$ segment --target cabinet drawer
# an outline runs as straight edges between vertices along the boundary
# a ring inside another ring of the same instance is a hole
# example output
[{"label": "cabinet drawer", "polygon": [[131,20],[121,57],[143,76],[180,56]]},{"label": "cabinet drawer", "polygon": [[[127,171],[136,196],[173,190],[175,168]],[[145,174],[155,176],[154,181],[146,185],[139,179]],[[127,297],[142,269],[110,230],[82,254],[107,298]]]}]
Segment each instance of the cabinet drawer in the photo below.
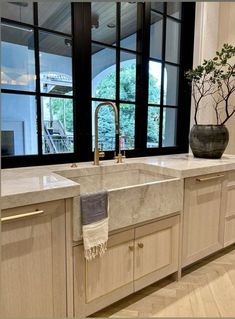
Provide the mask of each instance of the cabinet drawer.
[{"label": "cabinet drawer", "polygon": [[45,216],[43,215],[53,214],[60,210],[61,209],[59,208],[64,206],[64,201],[62,200],[56,200],[58,201],[53,201],[49,202],[41,203],[30,205],[25,206],[2,210],[1,215],[1,219],[3,223],[3,225],[6,223],[10,222],[14,222],[22,220],[29,219],[39,216]]}]

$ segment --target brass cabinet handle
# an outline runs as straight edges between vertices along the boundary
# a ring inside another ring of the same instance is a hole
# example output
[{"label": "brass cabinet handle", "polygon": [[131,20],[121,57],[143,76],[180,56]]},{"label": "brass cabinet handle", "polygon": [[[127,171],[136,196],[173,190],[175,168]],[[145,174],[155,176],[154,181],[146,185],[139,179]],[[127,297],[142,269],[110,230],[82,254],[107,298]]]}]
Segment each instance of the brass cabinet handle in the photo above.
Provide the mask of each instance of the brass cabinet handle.
[{"label": "brass cabinet handle", "polygon": [[134,251],[134,246],[129,246],[129,250],[132,251]]},{"label": "brass cabinet handle", "polygon": [[42,210],[37,210],[32,212],[20,214],[11,216],[3,217],[1,218],[1,222],[12,221],[22,219],[28,217],[34,216],[36,215],[40,215],[44,213],[44,211]]},{"label": "brass cabinet handle", "polygon": [[217,175],[208,177],[200,178],[196,178],[196,181],[201,182],[212,180],[224,177],[226,175],[219,174],[221,175]]},{"label": "brass cabinet handle", "polygon": [[141,248],[145,247],[144,246],[144,244],[142,243],[138,243],[138,247]]}]

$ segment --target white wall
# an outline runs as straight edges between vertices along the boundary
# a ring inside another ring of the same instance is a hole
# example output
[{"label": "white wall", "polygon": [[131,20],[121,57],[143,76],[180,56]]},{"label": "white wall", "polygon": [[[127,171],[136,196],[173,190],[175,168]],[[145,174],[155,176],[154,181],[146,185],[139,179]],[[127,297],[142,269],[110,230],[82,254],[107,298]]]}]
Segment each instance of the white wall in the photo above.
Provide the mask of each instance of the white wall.
[{"label": "white wall", "polygon": [[[197,2],[196,5],[195,33],[194,56],[194,62],[193,60],[194,67],[202,62],[204,58],[209,58],[215,55],[216,50],[220,49],[223,44],[227,42],[235,46],[235,2]],[[229,130],[230,137],[229,144],[226,150],[226,153],[235,154],[235,116],[226,123]],[[202,124],[211,123],[215,120],[213,109],[207,108],[200,111],[198,118],[198,122]],[[194,113],[193,104],[192,102],[191,121],[191,127],[194,123],[193,117]],[[235,105],[235,96],[234,98],[234,107]]]},{"label": "white wall", "polygon": [[[234,47],[235,45],[235,3],[233,2],[221,2],[220,5],[220,16],[219,27],[218,42],[218,46],[221,47],[224,43],[228,43],[233,45]],[[228,154],[235,154],[235,116],[234,116],[228,120],[227,124],[226,124],[229,130],[230,137],[228,146],[226,150],[227,155]],[[232,100],[234,103],[234,108],[235,106],[235,97],[234,95]],[[234,58],[234,62],[235,64],[235,60]]]}]

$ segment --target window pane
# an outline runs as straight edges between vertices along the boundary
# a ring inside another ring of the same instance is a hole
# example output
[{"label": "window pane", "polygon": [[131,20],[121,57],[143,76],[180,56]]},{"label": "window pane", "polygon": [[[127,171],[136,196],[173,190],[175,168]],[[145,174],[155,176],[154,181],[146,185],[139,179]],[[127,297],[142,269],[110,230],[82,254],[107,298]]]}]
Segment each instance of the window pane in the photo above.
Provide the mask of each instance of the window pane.
[{"label": "window pane", "polygon": [[63,37],[49,33],[44,32],[40,32],[39,35],[40,62],[40,82],[41,92],[46,93],[66,95],[72,95],[72,54],[71,39]]},{"label": "window pane", "polygon": [[2,109],[1,114],[2,148],[1,146],[3,156],[30,155],[38,153],[37,136],[36,111],[36,101],[35,96],[12,94],[7,94],[1,93],[1,103]]},{"label": "window pane", "polygon": [[167,18],[166,35],[166,55],[165,60],[170,62],[179,63],[180,41],[180,23],[174,21],[174,20]]},{"label": "window pane", "polygon": [[[100,108],[98,115],[98,142],[99,148],[101,148],[105,151],[111,150],[115,150],[115,140],[116,136],[115,131],[115,118],[113,108],[109,105],[105,105]],[[100,102],[92,102],[92,142],[93,146],[92,149],[94,150],[95,129],[94,128],[94,118],[95,110],[99,103]]]},{"label": "window pane", "polygon": [[33,24],[33,4],[34,3],[25,1],[13,2],[1,1],[1,17],[13,20],[30,24]]},{"label": "window pane", "polygon": [[113,45],[115,45],[116,41],[116,3],[109,3],[101,2],[103,3],[93,2],[91,5],[92,34],[92,40],[94,41],[98,41],[102,43]]},{"label": "window pane", "polygon": [[42,109],[42,128],[43,150],[43,154],[69,153],[74,151],[74,134],[73,111],[73,100],[71,99],[48,97],[42,97],[41,101]]},{"label": "window pane", "polygon": [[124,103],[120,105],[120,139],[121,149],[123,150],[134,149],[135,147],[135,105],[129,104],[124,104]]},{"label": "window pane", "polygon": [[92,49],[92,96],[97,98],[116,99],[116,51],[113,49],[105,48],[98,46],[93,46]]},{"label": "window pane", "polygon": [[121,3],[121,25],[120,29],[121,35],[121,47],[136,51],[136,46],[137,18],[137,3],[131,3],[125,2],[127,3]]},{"label": "window pane", "polygon": [[150,57],[161,59],[162,57],[162,39],[163,21],[163,17],[162,15],[151,12],[151,17],[150,36]]},{"label": "window pane", "polygon": [[164,83],[164,105],[168,105],[177,106],[178,104],[178,99],[179,79],[179,67],[174,66],[166,64],[165,65],[165,73],[164,78],[165,76]]},{"label": "window pane", "polygon": [[161,73],[162,67],[161,63],[152,61],[149,61],[149,88],[148,97],[149,103],[160,104],[161,84]]},{"label": "window pane", "polygon": [[3,89],[10,89],[28,91],[35,91],[35,69],[34,46],[34,34],[32,29],[18,27],[15,25],[2,24],[1,27],[1,83]]},{"label": "window pane", "polygon": [[162,145],[165,147],[175,146],[176,144],[176,139],[177,119],[177,109],[169,108],[164,108],[163,111],[163,130]]},{"label": "window pane", "polygon": [[151,5],[151,9],[161,12],[164,12],[164,3],[162,2],[152,2]]},{"label": "window pane", "polygon": [[148,109],[148,118],[147,137],[147,148],[155,148],[159,146],[159,132],[160,114],[160,108],[158,107],[153,107],[149,106]]},{"label": "window pane", "polygon": [[71,5],[69,2],[61,1],[47,1],[43,2],[39,2],[38,5],[38,14],[39,26],[40,26],[44,28],[69,34],[71,34]]},{"label": "window pane", "polygon": [[176,18],[180,19],[181,17],[181,6],[182,6],[181,2],[168,2],[167,5],[167,14],[175,18]]},{"label": "window pane", "polygon": [[121,52],[120,74],[120,99],[126,101],[135,101],[136,99],[136,56],[137,55],[124,52]]}]

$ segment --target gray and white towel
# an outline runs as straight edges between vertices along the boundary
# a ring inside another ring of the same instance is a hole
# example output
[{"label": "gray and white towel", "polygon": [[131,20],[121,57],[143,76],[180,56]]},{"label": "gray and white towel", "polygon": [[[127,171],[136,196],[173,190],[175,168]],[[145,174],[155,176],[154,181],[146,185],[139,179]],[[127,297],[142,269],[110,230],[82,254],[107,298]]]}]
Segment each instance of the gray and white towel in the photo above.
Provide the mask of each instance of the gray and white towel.
[{"label": "gray and white towel", "polygon": [[98,256],[103,255],[107,249],[108,233],[108,195],[107,191],[99,192],[81,195],[81,217],[83,237],[84,247],[84,255],[87,260],[91,260]]}]

